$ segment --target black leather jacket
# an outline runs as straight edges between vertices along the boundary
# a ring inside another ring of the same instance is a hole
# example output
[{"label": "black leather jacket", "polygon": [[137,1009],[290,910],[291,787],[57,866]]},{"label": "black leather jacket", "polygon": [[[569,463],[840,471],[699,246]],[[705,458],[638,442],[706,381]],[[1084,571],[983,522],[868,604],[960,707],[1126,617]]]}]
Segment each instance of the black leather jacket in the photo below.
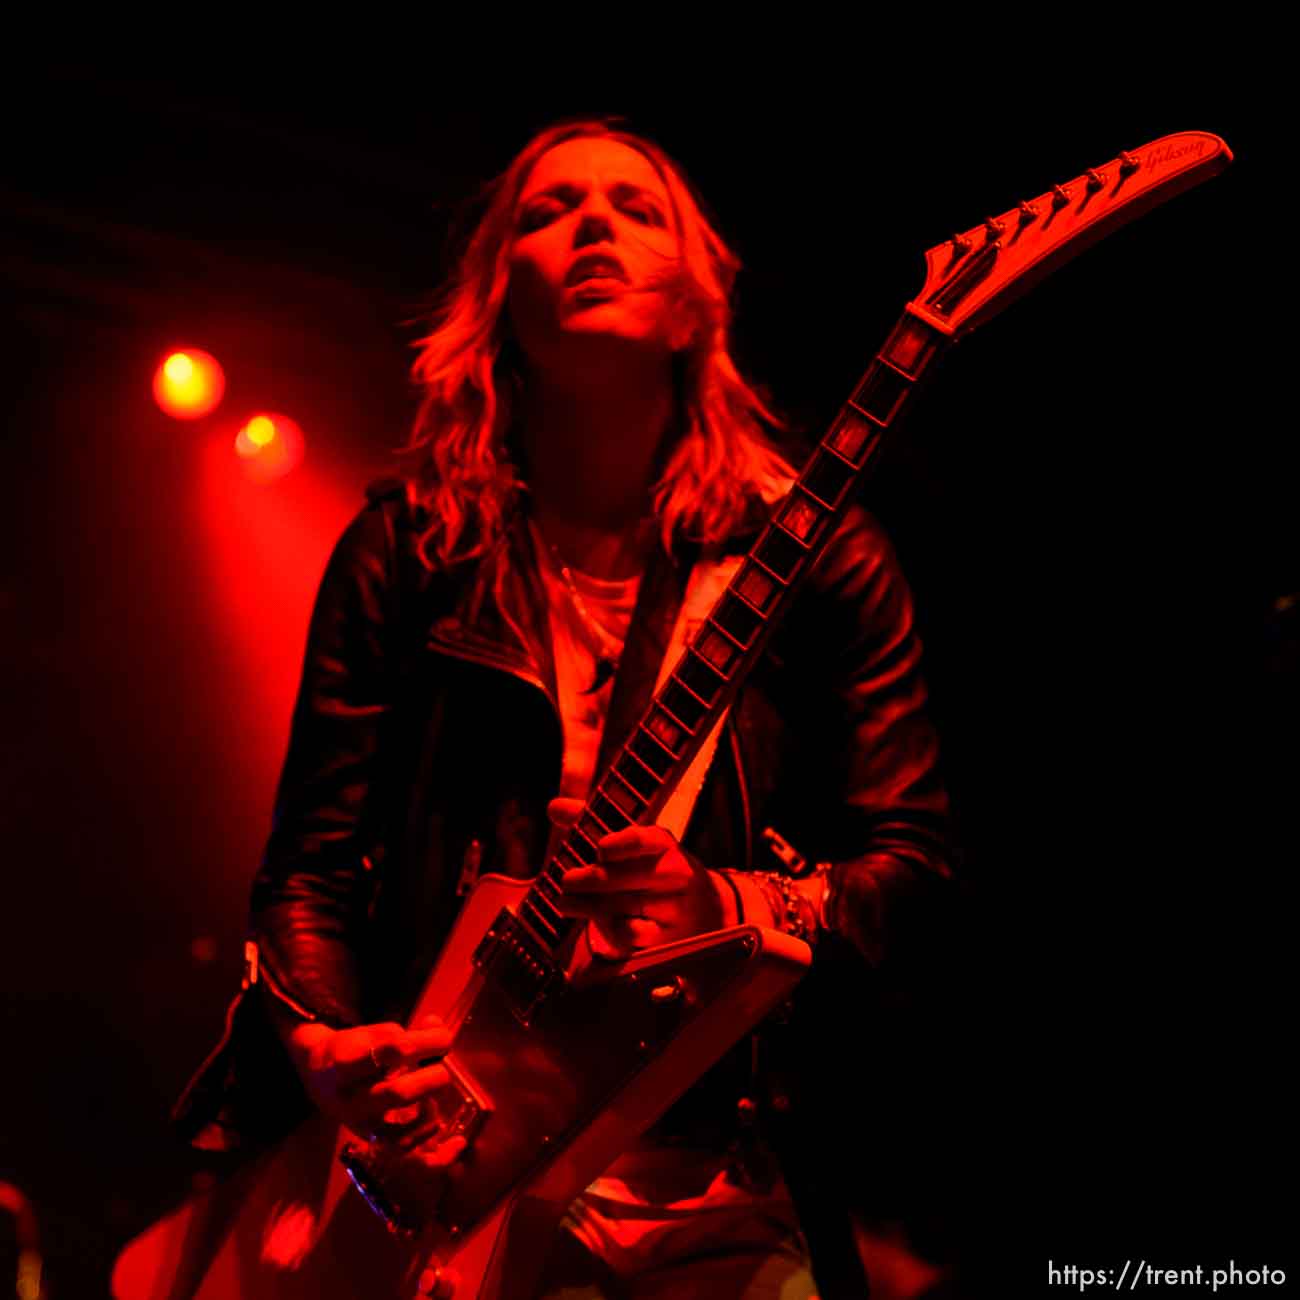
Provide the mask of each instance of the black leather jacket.
[{"label": "black leather jacket", "polygon": [[[457,912],[461,871],[469,858],[483,871],[530,877],[542,861],[548,830],[545,806],[560,788],[562,741],[548,623],[528,530],[518,518],[491,558],[430,574],[415,555],[415,519],[400,483],[377,484],[331,555],[317,598],[269,842],[253,887],[251,926],[262,986],[303,1015],[336,1026],[405,1017],[415,1002]],[[822,1005],[824,1034],[858,1035],[854,1006],[827,988],[888,962],[924,930],[929,896],[951,876],[946,794],[938,774],[936,737],[927,719],[910,595],[885,535],[870,514],[853,507],[735,701],[682,844],[709,867],[773,870],[761,831],[771,826],[812,861],[832,861],[831,935],[823,941],[797,1001]],[[176,1118],[189,1141],[206,1148],[248,1147],[281,1135],[307,1104],[257,997],[238,998],[224,1040],[178,1103]],[[598,769],[616,750],[648,702],[696,552],[682,545],[671,558],[658,546],[645,575],[613,695]],[[727,1136],[739,1090],[752,1091],[750,1045],[741,1045],[660,1122],[664,1134]],[[790,1116],[789,1095],[820,1068],[805,1036],[784,1068],[774,1056],[763,1100]],[[766,512],[758,502],[728,549],[747,551]]]}]

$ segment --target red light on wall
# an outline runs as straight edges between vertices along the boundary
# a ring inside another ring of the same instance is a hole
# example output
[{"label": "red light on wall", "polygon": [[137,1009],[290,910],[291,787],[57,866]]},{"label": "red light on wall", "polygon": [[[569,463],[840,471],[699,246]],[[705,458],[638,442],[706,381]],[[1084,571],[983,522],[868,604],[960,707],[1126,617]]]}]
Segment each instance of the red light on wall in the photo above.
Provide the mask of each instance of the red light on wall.
[{"label": "red light on wall", "polygon": [[220,404],[225,390],[224,372],[212,355],[196,348],[171,353],[156,370],[153,381],[154,398],[164,412],[178,419],[197,419],[210,413]]},{"label": "red light on wall", "polygon": [[235,438],[234,446],[248,477],[257,482],[266,483],[284,476],[299,464],[303,455],[304,441],[300,425],[282,414],[259,413],[246,422]]}]

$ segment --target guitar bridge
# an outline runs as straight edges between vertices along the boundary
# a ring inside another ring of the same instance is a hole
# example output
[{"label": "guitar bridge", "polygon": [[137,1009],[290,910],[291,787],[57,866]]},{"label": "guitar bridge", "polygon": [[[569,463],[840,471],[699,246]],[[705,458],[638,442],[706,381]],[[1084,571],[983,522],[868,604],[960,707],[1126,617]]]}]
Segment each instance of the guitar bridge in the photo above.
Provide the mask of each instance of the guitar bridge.
[{"label": "guitar bridge", "polygon": [[509,908],[502,908],[473,955],[474,964],[501,992],[517,1020],[528,1027],[536,1010],[544,1001],[550,989],[561,974],[559,967],[532,931]]},{"label": "guitar bridge", "polygon": [[448,1085],[434,1094],[437,1117],[436,1140],[441,1142],[462,1135],[467,1141],[472,1141],[492,1107],[452,1056],[446,1056],[441,1062],[448,1075]]}]

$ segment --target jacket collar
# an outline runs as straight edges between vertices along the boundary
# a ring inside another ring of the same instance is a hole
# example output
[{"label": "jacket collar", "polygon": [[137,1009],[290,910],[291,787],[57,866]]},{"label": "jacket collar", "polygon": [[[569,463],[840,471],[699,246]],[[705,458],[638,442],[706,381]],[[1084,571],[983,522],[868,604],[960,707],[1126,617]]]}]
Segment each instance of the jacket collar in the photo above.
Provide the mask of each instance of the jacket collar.
[{"label": "jacket collar", "polygon": [[557,707],[558,695],[549,627],[530,534],[523,517],[518,515],[491,552],[473,561],[459,563],[445,574],[453,592],[447,608],[432,620],[427,643],[429,650],[507,672],[537,686]]},{"label": "jacket collar", "polygon": [[[547,602],[531,530],[522,511],[517,512],[493,552],[463,569],[463,579],[456,583],[450,610],[432,620],[427,643],[429,650],[507,672],[543,690],[559,716],[558,692]],[[700,547],[679,542],[671,556],[657,543],[650,552],[612,693],[597,766],[600,771],[642,715],[650,698]]]}]

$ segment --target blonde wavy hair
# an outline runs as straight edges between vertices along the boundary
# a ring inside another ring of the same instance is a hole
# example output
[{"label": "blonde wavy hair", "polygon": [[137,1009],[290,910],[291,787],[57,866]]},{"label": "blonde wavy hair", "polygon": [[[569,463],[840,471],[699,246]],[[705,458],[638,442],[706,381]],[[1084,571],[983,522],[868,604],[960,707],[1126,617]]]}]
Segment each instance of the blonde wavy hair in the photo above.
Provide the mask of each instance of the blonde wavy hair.
[{"label": "blonde wavy hair", "polygon": [[720,541],[736,529],[758,496],[769,503],[784,493],[795,473],[767,431],[789,434],[790,424],[775,411],[767,394],[741,376],[730,352],[731,296],[740,263],[709,222],[679,166],[655,142],[619,128],[620,117],[565,120],[539,132],[477,196],[485,208],[432,311],[431,330],[413,344],[419,351],[410,373],[422,395],[410,439],[397,453],[414,462],[407,476],[413,501],[427,510],[429,523],[420,536],[420,554],[429,569],[488,553],[502,537],[527,487],[514,426],[524,379],[522,357],[505,309],[517,200],[534,165],[551,147],[576,137],[603,136],[638,150],[653,164],[668,191],[679,233],[682,255],[660,278],[683,345],[673,356],[677,431],[662,451],[651,498],[665,548],[670,550],[675,536],[703,543]]}]

